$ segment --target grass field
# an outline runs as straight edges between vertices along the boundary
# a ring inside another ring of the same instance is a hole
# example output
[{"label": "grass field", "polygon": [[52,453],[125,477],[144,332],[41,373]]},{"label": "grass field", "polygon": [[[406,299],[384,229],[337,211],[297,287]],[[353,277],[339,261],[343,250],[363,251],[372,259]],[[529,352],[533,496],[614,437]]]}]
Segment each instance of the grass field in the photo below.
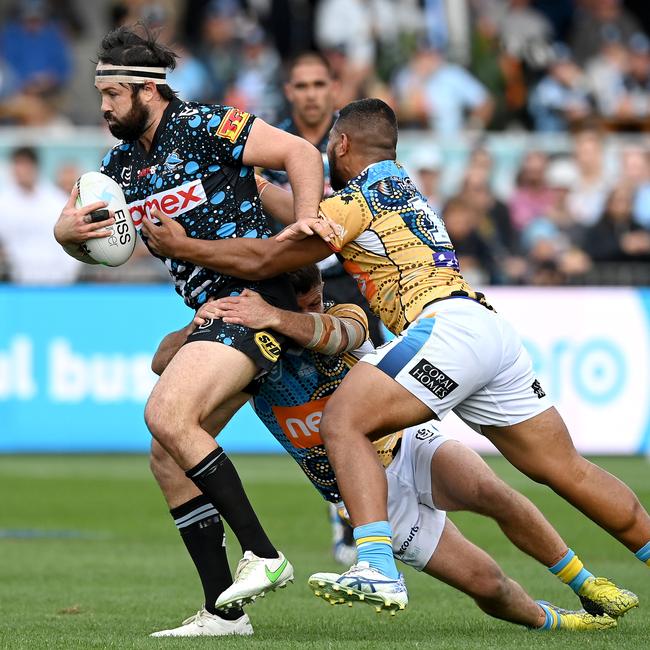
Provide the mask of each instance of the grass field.
[{"label": "grass field", "polygon": [[[252,500],[272,538],[294,563],[297,583],[248,609],[256,632],[252,638],[210,639],[150,639],[148,632],[178,624],[201,606],[201,587],[148,470],[146,458],[139,456],[0,456],[0,648],[247,648],[557,648],[572,645],[583,648],[650,648],[650,571],[609,537],[544,488],[531,483],[499,458],[489,462],[510,484],[526,493],[547,515],[594,573],[609,576],[641,596],[641,606],[620,622],[618,630],[576,636],[569,633],[535,633],[486,617],[467,597],[430,578],[407,569],[410,603],[408,610],[393,618],[375,614],[371,607],[333,608],[312,596],[305,580],[315,570],[335,570],[330,554],[330,533],[325,506],[290,460],[284,457],[240,457],[234,458]],[[544,569],[509,545],[492,522],[464,513],[453,518],[468,537],[490,552],[510,575],[522,583],[534,597],[547,599],[567,607],[576,607],[577,599]],[[644,459],[607,459],[601,464],[628,482],[650,508],[650,464]],[[235,541],[228,538],[234,565],[241,554]]]}]

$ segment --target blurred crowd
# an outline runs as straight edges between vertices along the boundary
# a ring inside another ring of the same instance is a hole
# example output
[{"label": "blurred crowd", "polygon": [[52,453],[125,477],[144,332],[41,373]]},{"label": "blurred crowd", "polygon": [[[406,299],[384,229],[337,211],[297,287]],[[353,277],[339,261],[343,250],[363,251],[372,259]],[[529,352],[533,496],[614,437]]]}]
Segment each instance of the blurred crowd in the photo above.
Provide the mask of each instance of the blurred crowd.
[{"label": "blurred crowd", "polygon": [[[179,52],[179,65],[169,76],[171,86],[185,99],[236,105],[276,124],[288,114],[284,88],[286,62],[300,52],[317,49],[325,55],[337,80],[337,106],[363,96],[379,96],[395,108],[402,128],[426,130],[438,144],[414,149],[404,161],[433,207],[441,212],[461,258],[464,272],[478,284],[647,284],[650,273],[650,139],[650,65],[649,12],[640,0],[99,0],[9,0],[0,16],[0,127],[29,126],[57,130],[102,123],[92,84],[92,62],[101,35],[114,26],[143,22]],[[42,279],[26,278],[17,261],[25,247],[21,216],[38,206],[39,219],[54,221],[60,210],[48,207],[63,200],[79,170],[63,164],[52,183],[39,172],[38,151],[18,147],[9,158],[8,173],[0,185],[0,278],[21,282],[67,282],[77,278],[104,279],[102,271],[61,264],[61,274],[44,272]],[[493,152],[481,135],[496,132],[569,134],[571,146],[561,152],[527,151],[507,184],[495,183]],[[469,134],[473,143],[458,183],[451,189],[440,183],[446,144]],[[141,251],[127,270],[111,270],[113,279],[124,277],[155,281],[165,277]],[[608,143],[619,133],[636,134],[613,151]],[[47,251],[44,241],[33,249]]]}]

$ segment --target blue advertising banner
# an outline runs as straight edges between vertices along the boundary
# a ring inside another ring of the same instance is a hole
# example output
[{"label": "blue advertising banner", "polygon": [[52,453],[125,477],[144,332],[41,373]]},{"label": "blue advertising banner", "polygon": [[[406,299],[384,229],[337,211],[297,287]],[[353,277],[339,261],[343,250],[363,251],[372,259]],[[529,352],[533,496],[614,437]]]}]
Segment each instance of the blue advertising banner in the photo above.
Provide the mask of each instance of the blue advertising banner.
[{"label": "blue advertising banner", "polygon": [[[150,437],[143,420],[144,404],[157,378],[150,370],[151,357],[164,334],[188,324],[193,314],[168,285],[125,286],[80,285],[68,288],[26,288],[0,286],[0,452],[139,452],[148,450]],[[248,452],[280,451],[282,447],[266,432],[247,404],[219,437],[227,451]]]},{"label": "blue advertising banner", "polygon": [[[126,286],[80,285],[68,288],[24,288],[0,285],[0,452],[139,452],[148,450],[150,438],[143,420],[144,405],[156,378],[149,369],[152,355],[163,335],[188,323],[192,315],[169,285]],[[540,381],[566,420],[577,447],[583,452],[621,454],[650,453],[650,299],[649,290],[570,288],[561,289],[493,288],[487,291],[491,303],[517,327],[532,357]],[[220,436],[220,443],[230,452],[273,452],[282,450],[246,405]],[[494,451],[488,443],[451,415],[441,425],[441,429],[483,452]]]}]

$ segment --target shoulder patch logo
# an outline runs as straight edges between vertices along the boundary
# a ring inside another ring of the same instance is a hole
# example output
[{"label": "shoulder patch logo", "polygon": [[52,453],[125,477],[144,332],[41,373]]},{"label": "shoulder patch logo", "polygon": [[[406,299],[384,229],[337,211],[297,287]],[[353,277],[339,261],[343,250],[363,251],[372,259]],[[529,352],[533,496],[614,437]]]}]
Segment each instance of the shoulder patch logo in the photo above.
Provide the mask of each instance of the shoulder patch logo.
[{"label": "shoulder patch logo", "polygon": [[277,361],[281,352],[281,346],[273,336],[264,330],[257,332],[254,336],[254,340],[257,346],[265,358],[266,358],[273,362]]},{"label": "shoulder patch logo", "polygon": [[250,114],[239,110],[235,108],[230,108],[223,118],[216,132],[217,137],[226,138],[234,144],[241,133],[249,118]]},{"label": "shoulder patch logo", "polygon": [[541,399],[546,396],[546,394],[541,385],[539,381],[540,380],[535,379],[531,387],[534,393],[538,398],[539,399]]}]

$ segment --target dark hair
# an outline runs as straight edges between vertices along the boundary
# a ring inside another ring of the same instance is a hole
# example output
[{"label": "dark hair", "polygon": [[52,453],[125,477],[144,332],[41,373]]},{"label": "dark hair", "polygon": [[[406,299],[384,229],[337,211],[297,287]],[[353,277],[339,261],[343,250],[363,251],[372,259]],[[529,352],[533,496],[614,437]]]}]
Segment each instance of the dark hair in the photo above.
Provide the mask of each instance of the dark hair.
[{"label": "dark hair", "polygon": [[12,161],[16,161],[17,159],[22,158],[28,159],[35,165],[39,165],[39,157],[37,152],[35,148],[28,146],[22,146],[16,148],[12,150],[10,156]]},{"label": "dark hair", "polygon": [[[153,34],[144,24],[139,23],[133,27],[119,27],[106,34],[101,43],[98,58],[99,62],[115,65],[126,65],[150,67],[163,67],[172,70],[176,67],[176,61],[177,55],[169,48],[158,42]],[[167,85],[157,85],[158,91],[164,100],[171,101],[177,94]],[[130,84],[134,93],[143,87],[143,84]]]},{"label": "dark hair", "polygon": [[305,294],[322,282],[321,272],[316,264],[311,264],[295,271],[286,274],[296,294]]},{"label": "dark hair", "polygon": [[398,130],[396,115],[393,110],[383,100],[376,98],[366,98],[349,103],[340,110],[336,123],[338,130],[345,130],[349,129],[351,133],[358,132],[368,129],[372,129],[374,146],[379,149],[392,149],[394,158],[397,144]]},{"label": "dark hair", "polygon": [[314,50],[310,50],[299,53],[290,59],[285,68],[285,77],[287,81],[289,81],[295,68],[306,63],[314,63],[322,65],[327,71],[329,77],[334,78],[334,73],[330,63],[326,57],[321,52]]}]

